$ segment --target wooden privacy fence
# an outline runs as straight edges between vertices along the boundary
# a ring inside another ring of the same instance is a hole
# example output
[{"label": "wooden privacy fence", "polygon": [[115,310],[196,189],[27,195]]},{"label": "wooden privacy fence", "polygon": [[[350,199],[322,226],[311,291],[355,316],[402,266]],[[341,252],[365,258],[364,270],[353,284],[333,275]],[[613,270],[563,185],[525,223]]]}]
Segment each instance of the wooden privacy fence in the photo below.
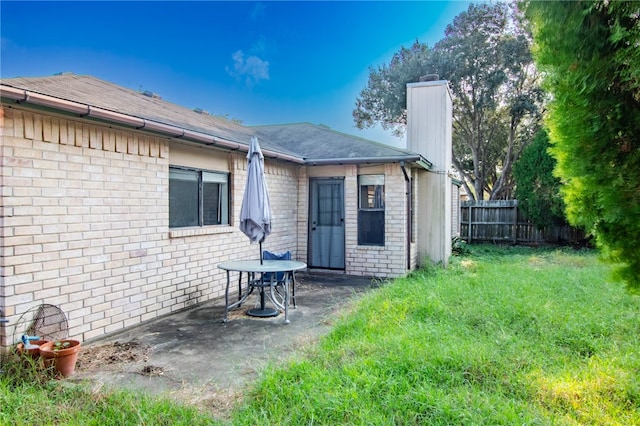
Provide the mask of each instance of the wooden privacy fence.
[{"label": "wooden privacy fence", "polygon": [[584,239],[584,233],[577,229],[567,225],[550,227],[540,230],[518,209],[518,200],[491,200],[489,201],[462,201],[460,207],[460,237],[469,243],[476,242],[507,242],[515,244],[536,244],[553,243],[574,244]]}]

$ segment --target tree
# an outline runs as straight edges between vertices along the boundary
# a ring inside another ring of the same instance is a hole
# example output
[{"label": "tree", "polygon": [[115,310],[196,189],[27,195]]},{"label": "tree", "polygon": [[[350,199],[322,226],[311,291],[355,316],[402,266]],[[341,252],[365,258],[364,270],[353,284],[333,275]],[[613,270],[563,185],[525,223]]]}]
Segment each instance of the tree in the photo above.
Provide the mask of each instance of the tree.
[{"label": "tree", "polygon": [[587,2],[531,2],[526,11],[532,22],[537,63],[546,74],[544,83],[553,96],[546,120],[553,147],[551,152],[558,162],[556,172],[564,184],[562,191],[567,208],[567,217],[571,223],[591,231],[608,259],[618,264],[617,275],[628,283],[630,288],[640,290],[640,121],[640,2],[604,1]]},{"label": "tree", "polygon": [[549,154],[550,142],[546,132],[543,128],[534,138],[531,144],[527,146],[514,166],[514,176],[516,183],[515,195],[521,208],[537,227],[541,229],[550,226],[567,224],[564,212],[565,206],[560,192],[561,180],[552,174],[557,161]]},{"label": "tree", "polygon": [[370,68],[368,86],[362,90],[356,101],[356,106],[352,114],[357,127],[361,129],[373,127],[376,123],[380,123],[384,130],[391,130],[395,136],[402,136],[405,131],[407,122],[406,107],[406,83],[415,82],[432,66],[430,47],[416,40],[410,48],[401,47],[400,51],[394,54],[389,65],[383,64],[376,69]]},{"label": "tree", "polygon": [[542,93],[536,85],[537,75],[529,49],[530,40],[514,9],[504,3],[471,5],[447,27],[444,38],[431,49],[417,40],[411,48],[403,48],[394,55],[389,65],[384,64],[376,69],[371,68],[367,87],[360,92],[353,113],[356,126],[360,128],[370,127],[377,123],[402,135],[406,126],[406,83],[418,81],[423,74],[436,74],[449,81],[454,100],[453,135],[453,164],[459,173],[470,196],[475,199],[484,199],[486,194],[492,199],[509,198],[513,189],[512,166],[537,129]]}]

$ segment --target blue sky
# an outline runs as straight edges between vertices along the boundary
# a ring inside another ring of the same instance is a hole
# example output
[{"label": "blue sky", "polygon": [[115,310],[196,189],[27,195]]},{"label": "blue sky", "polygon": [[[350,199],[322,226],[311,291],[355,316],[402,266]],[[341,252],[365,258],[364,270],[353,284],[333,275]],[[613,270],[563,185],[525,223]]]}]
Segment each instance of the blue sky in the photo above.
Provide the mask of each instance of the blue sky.
[{"label": "blue sky", "polygon": [[87,74],[136,90],[149,90],[162,96],[165,100],[191,108],[201,108],[215,114],[227,114],[250,125],[308,122],[327,125],[336,130],[395,145],[401,146],[403,142],[380,130],[360,131],[355,128],[351,114],[357,95],[366,86],[369,67],[388,63],[394,53],[417,39],[432,46],[443,37],[445,28],[457,14],[467,9],[469,3],[460,1],[365,2],[251,1],[223,2],[206,1],[186,2],[149,1],[85,2],[72,1],[56,2],[2,1],[0,5],[1,23],[1,78],[45,76],[60,72]]}]

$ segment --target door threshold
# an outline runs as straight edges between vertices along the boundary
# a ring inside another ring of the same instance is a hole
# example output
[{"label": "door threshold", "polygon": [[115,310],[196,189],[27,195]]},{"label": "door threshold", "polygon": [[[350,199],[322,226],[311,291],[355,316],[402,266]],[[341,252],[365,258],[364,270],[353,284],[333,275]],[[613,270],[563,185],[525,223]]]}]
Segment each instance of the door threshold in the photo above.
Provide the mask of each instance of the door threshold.
[{"label": "door threshold", "polygon": [[307,270],[308,272],[313,273],[317,272],[317,273],[338,274],[345,274],[346,276],[346,271],[343,269],[330,269],[322,268],[308,267]]}]

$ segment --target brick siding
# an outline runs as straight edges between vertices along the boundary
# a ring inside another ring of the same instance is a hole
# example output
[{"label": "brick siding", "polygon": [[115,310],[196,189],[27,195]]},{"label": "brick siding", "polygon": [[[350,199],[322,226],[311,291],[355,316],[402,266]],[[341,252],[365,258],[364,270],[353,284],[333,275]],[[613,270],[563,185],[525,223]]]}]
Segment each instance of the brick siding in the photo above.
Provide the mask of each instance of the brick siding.
[{"label": "brick siding", "polygon": [[[41,303],[59,305],[68,317],[69,335],[86,341],[223,295],[227,276],[215,266],[228,259],[259,257],[259,250],[236,228],[246,176],[246,160],[243,154],[212,153],[228,157],[232,168],[232,213],[230,226],[168,230],[168,173],[170,141],[134,131],[120,130],[60,117],[53,117],[15,108],[4,108],[2,128],[2,223],[0,229],[3,249],[0,258],[0,306],[11,323],[15,323],[23,312]],[[297,222],[297,166],[277,162],[265,168],[272,203],[274,232],[263,245],[266,250],[296,252],[296,236],[289,225]],[[11,344],[13,330],[9,324],[2,345]]]},{"label": "brick siding", "polygon": [[[55,116],[16,107],[3,106],[1,120],[2,201],[0,231],[2,250],[0,257],[0,308],[11,323],[2,329],[1,346],[13,344],[13,325],[24,311],[43,303],[58,305],[67,314],[70,336],[86,341],[222,296],[227,275],[215,266],[229,259],[258,258],[259,250],[238,230],[238,220],[246,176],[245,154],[210,150],[210,156],[227,158],[231,176],[230,225],[198,228],[168,229],[168,194],[170,154],[173,141],[134,130],[121,129],[61,116]],[[364,276],[393,277],[406,273],[406,204],[404,176],[396,163],[385,166],[386,203],[384,247],[357,246],[357,202],[358,168],[354,165],[345,165],[345,273]],[[306,167],[267,159],[265,168],[273,215],[273,232],[264,243],[264,249],[276,252],[290,250],[295,259],[307,261],[309,175]]]},{"label": "brick siding", "polygon": [[406,247],[406,228],[407,224],[406,209],[406,185],[403,174],[398,164],[387,164],[384,171],[385,177],[385,246],[358,246],[357,227],[358,207],[357,198],[358,191],[357,166],[347,166],[347,172],[345,177],[346,235],[346,273],[354,275],[387,278],[400,276],[406,273],[407,258]]}]

